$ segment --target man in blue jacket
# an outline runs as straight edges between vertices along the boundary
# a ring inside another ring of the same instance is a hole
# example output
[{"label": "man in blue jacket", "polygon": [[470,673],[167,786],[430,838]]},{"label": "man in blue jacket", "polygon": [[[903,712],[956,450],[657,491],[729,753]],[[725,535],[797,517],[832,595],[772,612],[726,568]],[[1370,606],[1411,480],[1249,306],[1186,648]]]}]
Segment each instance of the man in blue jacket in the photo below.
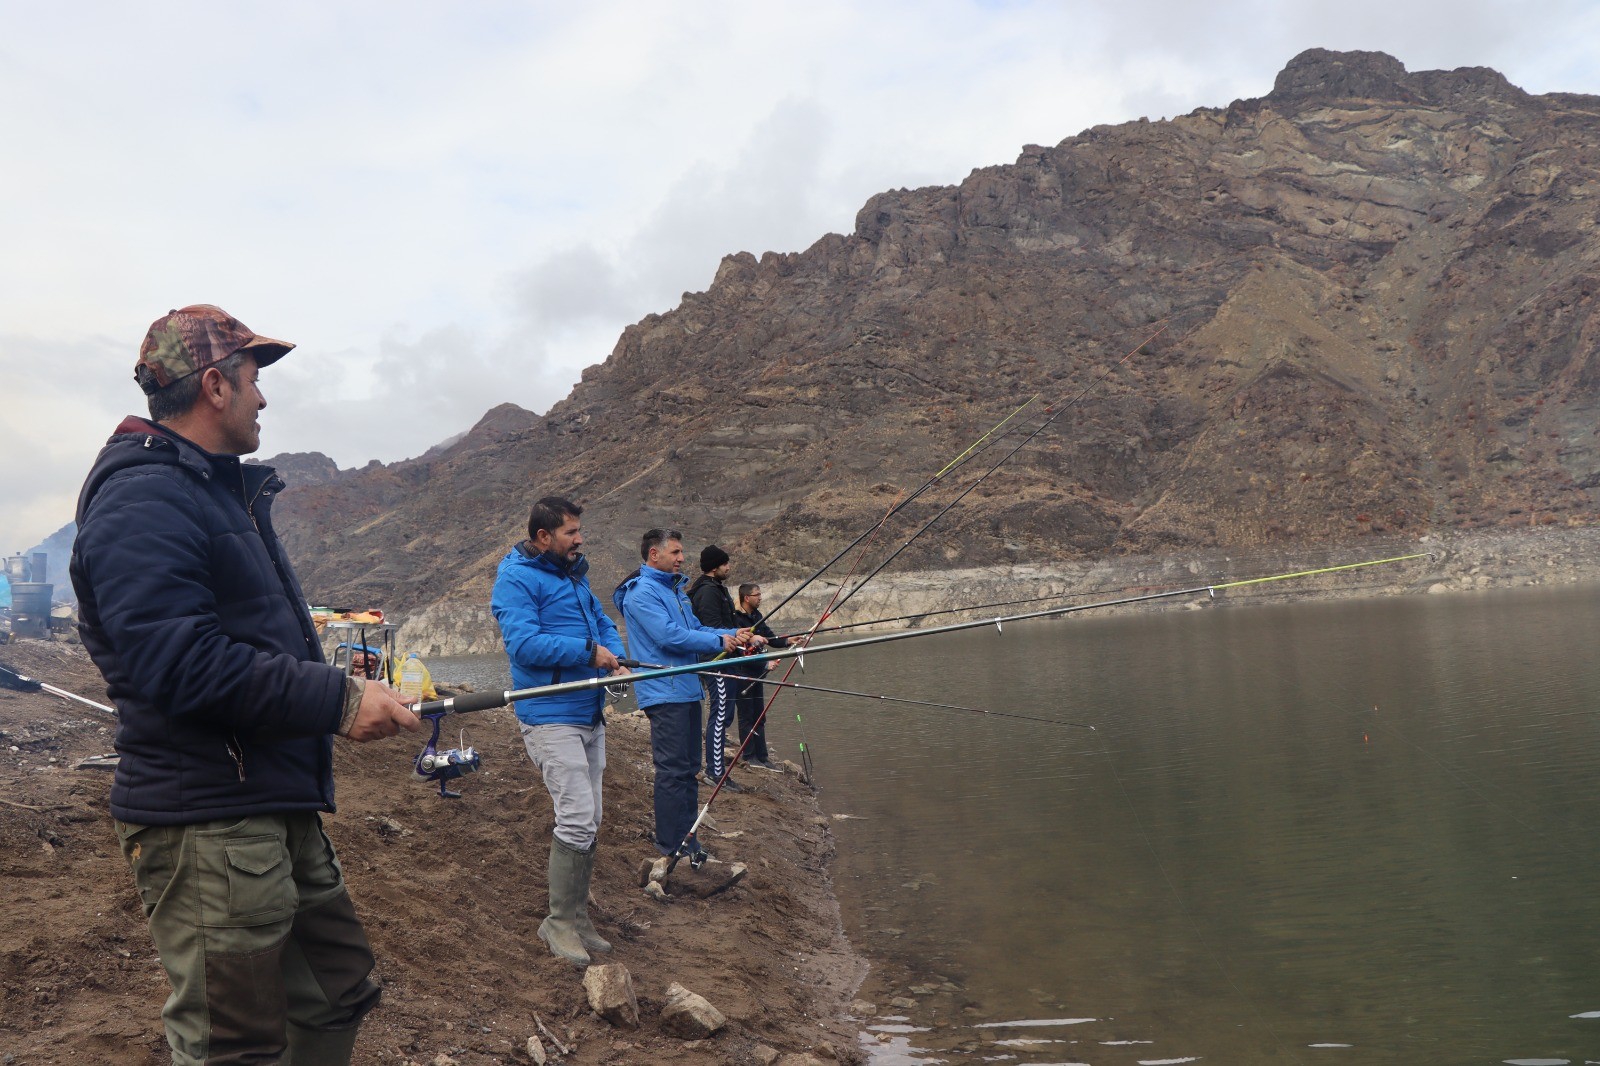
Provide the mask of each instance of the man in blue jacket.
[{"label": "man in blue jacket", "polygon": [[[764,643],[748,629],[714,628],[701,624],[684,592],[681,571],[685,554],[679,532],[655,527],[641,537],[642,568],[617,587],[612,599],[623,616],[633,659],[659,666],[678,666],[696,663],[703,654],[732,650],[743,645]],[[709,856],[696,839],[688,839],[698,801],[697,775],[700,769],[702,683],[691,673],[636,682],[635,697],[650,721],[654,767],[655,843],[662,855],[672,855],[682,842],[693,865],[703,864]]]},{"label": "man in blue jacket", "polygon": [[[618,661],[624,649],[616,627],[604,613],[587,580],[588,560],[582,555],[581,506],[555,496],[539,499],[531,508],[527,539],[515,545],[499,565],[491,602],[510,663],[514,688],[523,689],[628,672]],[[587,904],[602,813],[602,781],[605,764],[604,692],[598,689],[517,701],[515,709],[526,750],[539,771],[553,802],[555,821],[548,868],[549,913],[537,931],[554,954],[581,967],[589,965],[592,953],[612,950],[590,921]]]},{"label": "man in blue jacket", "polygon": [[336,734],[360,742],[420,728],[419,719],[381,683],[361,681],[326,663],[302,592],[271,524],[271,501],[285,486],[271,468],[239,462],[260,445],[258,372],[294,346],[257,335],[214,305],[191,305],[157,319],[144,338],[134,376],[147,396],[150,418],[126,418],[99,454],[80,495],[71,576],[80,604],[80,634],[118,709],[117,765],[109,803],[123,854],[132,868],[151,934],[173,989],[162,1012],[173,1063],[349,1063],[360,1021],[381,997],[369,974],[375,962],[319,815],[334,810],[332,739]]}]

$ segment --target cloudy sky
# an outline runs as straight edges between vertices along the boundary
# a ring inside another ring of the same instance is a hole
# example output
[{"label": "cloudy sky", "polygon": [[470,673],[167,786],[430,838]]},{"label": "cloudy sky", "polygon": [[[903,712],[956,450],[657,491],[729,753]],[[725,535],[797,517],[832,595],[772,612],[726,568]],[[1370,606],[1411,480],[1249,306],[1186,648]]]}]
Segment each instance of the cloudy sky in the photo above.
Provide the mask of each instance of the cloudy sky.
[{"label": "cloudy sky", "polygon": [[802,250],[827,231],[849,232],[862,201],[882,189],[957,182],[975,167],[1013,161],[1024,143],[1053,144],[1092,125],[1167,116],[1265,94],[1285,62],[1306,47],[1386,50],[1414,70],[1486,64],[1529,91],[1600,92],[1600,3],[1550,0],[1538,5],[1480,0],[1126,0],[1070,3],[1017,0],[807,0],[803,3],[494,0],[246,3],[0,1],[0,554],[29,547],[67,522],[84,471],[121,415],[143,411],[131,372],[139,340],[154,317],[189,302],[218,303],[257,331],[300,346],[264,375],[263,453],[321,450],[345,467],[410,457],[469,427],[489,408],[506,400],[540,412],[567,394],[584,367],[605,359],[623,326],[707,286],[725,253]]}]

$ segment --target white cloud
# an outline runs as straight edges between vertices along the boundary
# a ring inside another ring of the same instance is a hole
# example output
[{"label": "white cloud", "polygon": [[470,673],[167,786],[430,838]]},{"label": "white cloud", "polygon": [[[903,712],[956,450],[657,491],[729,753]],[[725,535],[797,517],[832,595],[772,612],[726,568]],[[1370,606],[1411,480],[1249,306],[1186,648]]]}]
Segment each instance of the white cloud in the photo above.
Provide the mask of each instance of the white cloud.
[{"label": "white cloud", "polygon": [[[1011,161],[1025,142],[1051,144],[1095,124],[1164,116],[1266,93],[1282,64],[1306,47],[1383,49],[1414,69],[1489,64],[1529,90],[1600,91],[1593,50],[1600,10],[1577,0],[1527,6],[1481,0],[1301,2],[1129,0],[1113,5],[955,0],[671,5],[615,0],[579,5],[500,0],[460,3],[292,0],[265,6],[170,0],[49,5],[0,0],[0,98],[28,104],[0,109],[0,139],[10,147],[0,182],[0,375],[7,412],[0,430],[0,544],[31,545],[66,521],[81,473],[119,415],[143,408],[128,372],[145,326],[171,306],[212,301],[301,348],[265,375],[264,451],[322,450],[346,466],[418,454],[504,400],[542,410],[566,393],[584,366],[604,359],[624,325],[708,285],[724,253],[803,250],[826,231],[848,231],[863,200],[882,189],[959,181],[973,168]],[[71,390],[50,371],[73,367]]]}]

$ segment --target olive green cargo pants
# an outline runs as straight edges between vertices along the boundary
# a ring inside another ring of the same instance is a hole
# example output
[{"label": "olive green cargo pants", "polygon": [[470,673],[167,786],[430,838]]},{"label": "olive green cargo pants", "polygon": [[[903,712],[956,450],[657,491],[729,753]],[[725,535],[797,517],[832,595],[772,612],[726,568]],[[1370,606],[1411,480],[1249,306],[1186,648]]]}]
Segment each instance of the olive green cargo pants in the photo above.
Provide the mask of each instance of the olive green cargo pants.
[{"label": "olive green cargo pants", "polygon": [[292,1063],[298,1066],[335,1066],[348,1062],[359,1022],[380,998],[380,989],[369,977],[375,959],[353,908],[336,857],[316,812],[304,812],[170,826],[115,825],[124,856],[132,867],[152,937],[173,989],[162,1011],[174,1066]]}]

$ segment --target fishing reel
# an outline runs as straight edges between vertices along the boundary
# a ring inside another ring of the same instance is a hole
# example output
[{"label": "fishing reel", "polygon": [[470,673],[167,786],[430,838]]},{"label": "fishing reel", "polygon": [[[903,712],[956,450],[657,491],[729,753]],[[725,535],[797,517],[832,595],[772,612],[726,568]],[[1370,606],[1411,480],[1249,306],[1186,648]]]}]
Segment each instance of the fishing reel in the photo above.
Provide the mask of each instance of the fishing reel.
[{"label": "fishing reel", "polygon": [[439,750],[438,746],[441,722],[445,712],[424,716],[432,720],[432,731],[429,741],[414,763],[414,775],[421,780],[438,783],[440,795],[445,798],[460,798],[462,794],[446,788],[446,782],[476,772],[481,768],[482,756],[471,747],[465,745],[464,730],[461,736],[462,747]]}]

